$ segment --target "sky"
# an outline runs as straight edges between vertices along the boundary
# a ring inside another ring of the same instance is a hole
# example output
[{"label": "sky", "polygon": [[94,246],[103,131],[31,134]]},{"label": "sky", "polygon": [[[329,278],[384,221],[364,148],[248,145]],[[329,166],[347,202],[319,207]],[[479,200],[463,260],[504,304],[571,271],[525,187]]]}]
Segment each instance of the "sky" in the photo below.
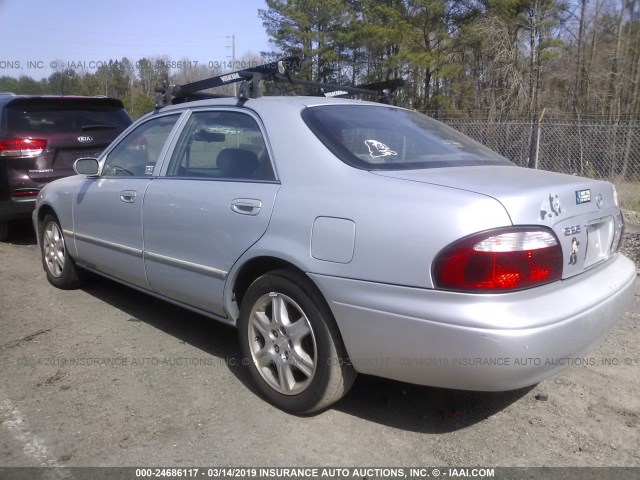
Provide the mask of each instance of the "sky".
[{"label": "sky", "polygon": [[194,67],[211,67],[232,61],[231,36],[235,35],[236,60],[245,54],[271,50],[267,35],[258,14],[258,9],[266,9],[265,0],[103,0],[99,2],[91,0],[0,0],[0,76],[20,77],[25,74],[39,80],[50,75],[62,66],[93,73],[101,63],[126,57],[134,62],[144,57],[166,56],[173,62],[188,58]]}]

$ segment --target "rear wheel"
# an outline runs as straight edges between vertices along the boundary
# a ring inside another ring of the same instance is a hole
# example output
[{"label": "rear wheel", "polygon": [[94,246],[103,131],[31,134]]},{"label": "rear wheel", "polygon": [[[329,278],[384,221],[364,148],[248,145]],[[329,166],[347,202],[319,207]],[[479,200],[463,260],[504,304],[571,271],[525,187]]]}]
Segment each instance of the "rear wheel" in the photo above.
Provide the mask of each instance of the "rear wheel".
[{"label": "rear wheel", "polygon": [[284,411],[296,414],[309,414],[327,407],[345,395],[353,383],[356,373],[348,361],[347,355],[332,314],[310,280],[301,274],[286,270],[279,270],[264,275],[253,282],[243,297],[238,327],[241,346],[250,372],[262,394],[273,404]]},{"label": "rear wheel", "polygon": [[39,235],[43,266],[47,276],[48,281],[53,285],[62,289],[74,289],[79,287],[85,282],[86,272],[76,266],[75,261],[70,256],[67,251],[64,237],[59,223],[55,216],[47,214],[39,225]]}]

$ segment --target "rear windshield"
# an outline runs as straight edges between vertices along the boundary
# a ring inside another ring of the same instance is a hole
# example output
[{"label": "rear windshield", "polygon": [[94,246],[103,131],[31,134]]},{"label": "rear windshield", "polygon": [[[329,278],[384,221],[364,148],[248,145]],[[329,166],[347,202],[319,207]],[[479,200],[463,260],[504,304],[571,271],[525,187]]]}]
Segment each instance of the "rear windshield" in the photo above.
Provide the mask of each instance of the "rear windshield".
[{"label": "rear windshield", "polygon": [[354,167],[369,170],[396,170],[475,165],[513,165],[510,161],[457,131],[424,115],[395,107],[360,105],[326,105],[306,109],[302,115],[305,122],[321,141],[341,160]]},{"label": "rear windshield", "polygon": [[131,124],[131,119],[119,102],[107,99],[103,102],[99,99],[83,101],[75,101],[56,99],[25,99],[25,101],[13,102],[5,107],[4,127],[15,132],[27,132],[32,134],[43,133],[79,133],[100,130],[112,130],[121,131]]}]

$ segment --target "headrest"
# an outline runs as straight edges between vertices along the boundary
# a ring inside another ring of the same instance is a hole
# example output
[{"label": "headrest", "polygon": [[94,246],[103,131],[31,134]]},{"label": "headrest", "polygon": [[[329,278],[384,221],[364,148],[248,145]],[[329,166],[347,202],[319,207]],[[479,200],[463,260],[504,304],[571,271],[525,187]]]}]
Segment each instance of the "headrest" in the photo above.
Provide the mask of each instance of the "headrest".
[{"label": "headrest", "polygon": [[225,177],[234,178],[257,178],[258,173],[259,161],[257,155],[253,152],[249,150],[234,148],[221,150],[217,158],[217,166]]}]

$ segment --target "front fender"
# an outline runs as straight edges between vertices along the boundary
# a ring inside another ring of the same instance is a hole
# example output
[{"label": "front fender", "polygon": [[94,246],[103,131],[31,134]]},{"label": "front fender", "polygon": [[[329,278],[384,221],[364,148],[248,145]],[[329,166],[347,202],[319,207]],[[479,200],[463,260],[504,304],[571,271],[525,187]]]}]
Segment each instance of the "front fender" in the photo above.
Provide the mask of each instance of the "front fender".
[{"label": "front fender", "polygon": [[77,257],[77,251],[75,241],[73,238],[74,224],[73,219],[73,205],[75,197],[75,193],[84,180],[84,176],[77,175],[57,180],[45,186],[40,192],[37,198],[35,207],[32,218],[39,244],[40,241],[38,232],[39,222],[48,211],[52,212],[58,220],[63,231],[67,250],[72,257]]}]

